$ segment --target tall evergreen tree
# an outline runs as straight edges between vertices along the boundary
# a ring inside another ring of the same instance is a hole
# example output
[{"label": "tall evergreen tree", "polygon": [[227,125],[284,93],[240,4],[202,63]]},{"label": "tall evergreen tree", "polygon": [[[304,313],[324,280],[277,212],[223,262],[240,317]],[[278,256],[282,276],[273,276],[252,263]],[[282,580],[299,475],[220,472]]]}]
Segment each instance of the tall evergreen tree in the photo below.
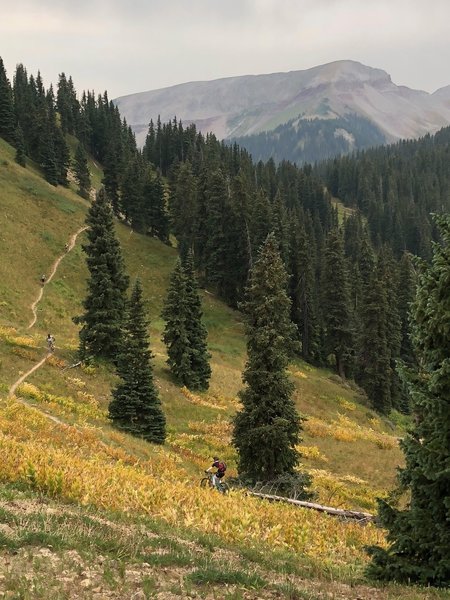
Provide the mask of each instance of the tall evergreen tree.
[{"label": "tall evergreen tree", "polygon": [[68,182],[67,174],[70,166],[70,152],[61,128],[57,126],[55,122],[54,131],[54,143],[56,159],[57,173],[58,184],[68,187]]},{"label": "tall evergreen tree", "polygon": [[357,377],[358,381],[366,391],[373,408],[382,414],[389,414],[391,407],[391,377],[390,354],[388,342],[388,296],[381,264],[371,273],[371,277],[363,288],[363,294],[359,313],[360,317],[359,350],[357,357]]},{"label": "tall evergreen tree", "polygon": [[[413,301],[417,282],[417,278],[411,256],[405,252],[400,262],[399,269],[399,276],[397,296],[398,298],[398,308],[400,323],[400,362],[409,368],[415,368],[417,363],[411,338],[410,315],[410,308]],[[410,413],[410,400],[407,388],[404,381],[400,377],[399,402],[399,410],[404,413]]]},{"label": "tall evergreen tree", "polygon": [[2,58],[0,56],[0,137],[13,145],[15,141],[15,124],[14,113],[13,96],[11,86],[6,74]]},{"label": "tall evergreen tree", "polygon": [[82,143],[80,142],[77,147],[74,159],[74,165],[75,177],[78,184],[78,194],[85,199],[89,199],[91,186],[91,181],[86,152]]},{"label": "tall evergreen tree", "polygon": [[351,358],[353,343],[351,320],[351,309],[348,284],[348,277],[345,262],[342,237],[338,229],[333,229],[328,235],[324,258],[325,262],[324,267],[322,287],[324,320],[326,329],[326,343],[328,352],[334,354],[337,372],[341,377],[345,377]]},{"label": "tall evergreen tree", "polygon": [[121,210],[120,193],[119,195],[120,183],[120,173],[121,169],[119,144],[115,140],[110,142],[108,149],[104,158],[104,176],[102,182],[105,188],[106,194],[110,201],[114,212],[117,216]]},{"label": "tall evergreen tree", "polygon": [[412,342],[410,335],[410,325],[409,320],[411,303],[413,302],[417,278],[415,272],[411,255],[404,253],[400,262],[400,267],[398,291],[398,303],[401,326],[401,334],[400,357],[408,366],[415,364],[414,352]]},{"label": "tall evergreen tree", "polygon": [[291,311],[292,320],[297,325],[301,343],[301,355],[307,362],[318,358],[319,335],[316,314],[316,303],[313,248],[302,223],[292,216],[291,221],[289,266],[290,276],[290,297],[292,302]]},{"label": "tall evergreen tree", "polygon": [[16,152],[15,159],[18,164],[23,167],[26,167],[26,159],[25,142],[22,129],[18,123],[15,134],[15,142]]},{"label": "tall evergreen tree", "polygon": [[169,216],[166,207],[164,185],[161,177],[158,175],[155,177],[148,177],[145,182],[144,187],[144,201],[146,204],[146,214],[148,218],[148,228],[150,235],[156,237],[165,243],[169,243]]},{"label": "tall evergreen tree", "polygon": [[82,246],[87,256],[87,264],[90,274],[86,298],[83,302],[85,311],[83,315],[74,318],[75,323],[83,324],[79,334],[80,340],[79,354],[83,361],[97,356],[116,361],[120,347],[124,315],[126,303],[126,292],[128,285],[128,277],[125,272],[125,268],[120,246],[115,234],[112,210],[103,187],[90,207],[86,220],[88,244]]},{"label": "tall evergreen tree", "polygon": [[109,405],[109,417],[119,428],[153,443],[164,443],[166,434],[165,427],[166,422],[156,388],[153,379],[153,370],[151,364],[152,355],[149,349],[149,342],[147,330],[148,323],[145,317],[142,295],[142,286],[139,279],[135,282],[130,301],[117,363],[117,373],[121,380],[112,393],[112,399]]},{"label": "tall evergreen tree", "polygon": [[224,174],[219,170],[211,172],[207,179],[206,195],[208,199],[206,224],[207,234],[207,239],[205,251],[206,259],[206,267],[205,272],[207,282],[220,287],[224,276],[226,260],[226,240],[224,230],[224,219],[225,205],[227,197],[227,187]]},{"label": "tall evergreen tree", "polygon": [[180,165],[172,191],[169,202],[169,209],[172,228],[174,234],[177,239],[180,256],[184,258],[186,256],[188,249],[193,247],[194,239],[195,223],[197,199],[197,191],[196,180],[193,174],[191,164],[187,162]]},{"label": "tall evergreen tree", "polygon": [[424,266],[419,278],[417,293],[412,309],[413,343],[418,362],[418,370],[402,370],[409,389],[415,422],[414,428],[401,443],[407,464],[399,476],[401,489],[410,492],[409,505],[402,511],[381,500],[379,508],[380,520],[388,532],[388,548],[370,548],[374,559],[369,568],[369,574],[378,578],[446,587],[450,585],[450,420],[450,237],[450,215],[436,218],[442,238],[442,244],[435,244],[431,267]]},{"label": "tall evergreen tree", "polygon": [[233,442],[238,452],[238,469],[240,474],[252,480],[268,481],[283,475],[292,475],[300,457],[296,449],[301,428],[301,421],[292,398],[293,384],[289,381],[286,371],[289,349],[295,334],[295,328],[290,319],[290,302],[286,292],[287,276],[279,253],[277,239],[272,233],[267,239],[250,273],[245,299],[241,307],[244,314],[247,343],[248,358],[242,380],[248,385],[240,394],[244,409],[236,414],[234,423]]},{"label": "tall evergreen tree", "polygon": [[56,187],[58,183],[58,168],[54,140],[51,124],[46,116],[44,120],[40,137],[40,163],[43,170],[46,181]]},{"label": "tall evergreen tree", "polygon": [[391,406],[399,410],[401,402],[400,398],[401,394],[401,389],[400,382],[396,367],[396,363],[400,357],[401,341],[401,322],[398,307],[398,299],[397,295],[398,285],[398,265],[393,256],[390,248],[384,245],[380,252],[379,259],[379,263],[388,299],[386,312],[388,333],[387,338],[390,368],[391,375],[390,379],[391,397]]},{"label": "tall evergreen tree", "polygon": [[166,323],[162,338],[166,346],[167,350],[168,358],[167,362],[173,375],[181,384],[189,387],[191,382],[190,347],[188,335],[186,318],[188,310],[188,304],[186,286],[186,277],[180,260],[178,259],[170,279],[169,287],[162,314],[162,316]]},{"label": "tall evergreen tree", "polygon": [[192,250],[189,250],[183,266],[186,283],[186,302],[187,308],[186,323],[187,337],[189,345],[190,366],[191,374],[189,387],[193,389],[206,390],[209,386],[209,382],[211,375],[211,370],[209,362],[210,356],[207,347],[207,331],[202,321],[202,314],[201,301],[197,285],[194,268],[194,259]]},{"label": "tall evergreen tree", "polygon": [[131,224],[134,230],[144,234],[147,230],[148,224],[143,202],[143,196],[144,174],[142,167],[142,162],[137,156],[128,162],[121,184],[121,204],[122,210],[126,218]]}]

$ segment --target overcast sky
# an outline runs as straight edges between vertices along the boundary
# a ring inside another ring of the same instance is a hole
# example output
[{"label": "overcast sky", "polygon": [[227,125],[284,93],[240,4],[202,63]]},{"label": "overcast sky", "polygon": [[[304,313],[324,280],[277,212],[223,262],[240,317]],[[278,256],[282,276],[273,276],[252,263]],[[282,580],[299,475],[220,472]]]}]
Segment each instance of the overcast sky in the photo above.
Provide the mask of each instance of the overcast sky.
[{"label": "overcast sky", "polygon": [[352,59],[388,71],[395,83],[430,91],[450,84],[450,0],[221,0],[43,0],[0,0],[0,54],[12,81],[16,63],[22,62],[31,74],[40,69],[46,86],[51,82],[56,83],[60,71],[72,75],[77,91],[85,89],[108,90],[110,98],[196,80],[207,80],[236,75],[268,73],[304,69],[339,59]]}]

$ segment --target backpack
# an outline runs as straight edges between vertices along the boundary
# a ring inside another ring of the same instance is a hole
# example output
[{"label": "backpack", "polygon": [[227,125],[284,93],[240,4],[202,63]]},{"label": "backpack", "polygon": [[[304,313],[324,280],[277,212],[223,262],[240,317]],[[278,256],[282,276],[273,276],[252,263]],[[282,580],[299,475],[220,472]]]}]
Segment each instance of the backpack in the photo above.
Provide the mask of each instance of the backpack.
[{"label": "backpack", "polygon": [[224,461],[220,461],[217,468],[219,472],[225,473],[227,466],[225,462]]}]

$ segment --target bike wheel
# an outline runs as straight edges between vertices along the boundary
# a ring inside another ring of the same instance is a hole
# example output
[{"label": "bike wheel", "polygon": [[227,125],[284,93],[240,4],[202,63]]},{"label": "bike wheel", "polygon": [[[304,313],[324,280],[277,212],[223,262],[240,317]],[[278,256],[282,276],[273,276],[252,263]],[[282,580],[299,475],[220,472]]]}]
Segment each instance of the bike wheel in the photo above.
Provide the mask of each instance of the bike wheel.
[{"label": "bike wheel", "polygon": [[207,477],[203,478],[202,478],[200,482],[200,487],[204,488],[209,487],[209,478]]},{"label": "bike wheel", "polygon": [[228,494],[228,493],[230,489],[227,483],[225,482],[221,483],[220,484],[219,491],[224,494]]}]

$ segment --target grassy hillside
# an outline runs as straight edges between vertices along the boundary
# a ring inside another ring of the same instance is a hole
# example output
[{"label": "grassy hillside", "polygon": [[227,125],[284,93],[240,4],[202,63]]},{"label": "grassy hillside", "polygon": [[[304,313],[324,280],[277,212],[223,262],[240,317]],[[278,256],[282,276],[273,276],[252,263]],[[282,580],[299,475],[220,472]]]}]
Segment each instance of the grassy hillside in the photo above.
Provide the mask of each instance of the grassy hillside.
[{"label": "grassy hillside", "polygon": [[[361,526],[302,509],[266,503],[236,491],[225,497],[197,486],[213,452],[221,454],[235,472],[235,455],[230,443],[230,419],[238,406],[237,394],[245,358],[245,343],[240,316],[204,291],[204,309],[212,358],[213,376],[209,393],[195,395],[175,385],[166,367],[160,311],[176,252],[156,240],[135,234],[123,224],[116,224],[130,277],[141,277],[148,305],[156,379],[168,421],[168,441],[164,447],[156,447],[112,429],[106,417],[111,384],[116,376],[106,364],[95,369],[68,368],[76,361],[77,329],[70,318],[80,313],[87,273],[81,248],[83,233],[72,251],[64,256],[53,279],[45,286],[33,328],[31,306],[40,292],[39,275],[48,273],[71,236],[82,227],[88,205],[70,189],[51,188],[32,167],[24,170],[14,163],[12,148],[0,141],[1,302],[0,309],[0,544],[5,560],[0,570],[0,590],[10,591],[10,598],[103,598],[160,597],[257,598],[441,598],[440,592],[395,587],[375,588],[363,579],[366,544],[383,543],[383,532],[372,525]],[[298,410],[308,417],[301,449],[320,502],[340,507],[374,511],[376,497],[393,486],[396,467],[402,461],[397,439],[403,431],[393,423],[378,418],[366,405],[357,388],[344,384],[330,371],[315,369],[299,361],[290,367]],[[50,331],[56,338],[57,352],[19,386],[13,398],[7,398],[11,386],[45,356],[45,335]]]}]

